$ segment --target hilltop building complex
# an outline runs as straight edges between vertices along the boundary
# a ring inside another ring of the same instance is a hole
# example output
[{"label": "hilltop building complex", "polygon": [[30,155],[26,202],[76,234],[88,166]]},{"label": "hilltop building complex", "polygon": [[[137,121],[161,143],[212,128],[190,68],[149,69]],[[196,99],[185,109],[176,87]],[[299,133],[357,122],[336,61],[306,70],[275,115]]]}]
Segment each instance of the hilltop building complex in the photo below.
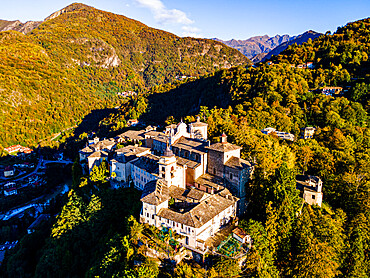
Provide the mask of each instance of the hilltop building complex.
[{"label": "hilltop building complex", "polygon": [[[241,147],[228,142],[226,134],[222,134],[218,143],[211,144],[207,137],[207,124],[198,120],[189,124],[182,123],[169,125],[161,132],[150,126],[143,130],[129,130],[113,139],[106,139],[101,141],[97,138],[89,140],[89,144],[80,151],[80,161],[85,163],[90,172],[104,160],[109,163],[111,180],[112,185],[117,184],[131,185],[142,191],[141,201],[143,205],[140,215],[140,221],[158,227],[170,228],[182,236],[182,243],[191,248],[204,251],[206,247],[206,241],[224,226],[244,213],[247,207],[246,192],[246,184],[252,176],[254,169],[254,165],[248,161],[241,158]],[[312,182],[305,180],[297,184],[297,189],[301,190],[306,201],[312,204],[316,203],[320,205],[322,197],[321,188],[314,189]],[[123,142],[136,144],[122,147]]]}]

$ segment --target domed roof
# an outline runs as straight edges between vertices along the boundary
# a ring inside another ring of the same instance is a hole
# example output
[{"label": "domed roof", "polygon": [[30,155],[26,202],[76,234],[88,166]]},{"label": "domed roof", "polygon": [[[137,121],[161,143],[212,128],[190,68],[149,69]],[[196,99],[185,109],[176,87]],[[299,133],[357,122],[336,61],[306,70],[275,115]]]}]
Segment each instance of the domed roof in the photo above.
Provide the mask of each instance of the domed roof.
[{"label": "domed roof", "polygon": [[164,152],[163,156],[166,157],[173,157],[174,155],[174,154],[170,148],[169,149],[169,145],[167,145],[167,147],[165,151]]}]

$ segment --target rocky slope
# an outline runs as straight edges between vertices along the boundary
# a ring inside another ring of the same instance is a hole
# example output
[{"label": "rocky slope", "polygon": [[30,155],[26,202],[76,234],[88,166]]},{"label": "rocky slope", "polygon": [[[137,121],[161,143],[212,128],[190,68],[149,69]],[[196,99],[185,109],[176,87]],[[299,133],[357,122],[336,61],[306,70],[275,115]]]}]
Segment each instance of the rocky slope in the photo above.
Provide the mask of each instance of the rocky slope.
[{"label": "rocky slope", "polygon": [[12,21],[0,20],[0,32],[3,31],[7,31],[12,30],[20,32],[24,34],[26,34],[30,32],[34,29],[38,27],[42,22],[43,21],[28,21],[25,23],[23,23],[18,20]]},{"label": "rocky slope", "polygon": [[286,49],[290,45],[296,43],[299,45],[305,42],[310,38],[313,40],[322,34],[310,30],[302,34],[297,36],[282,35],[277,35],[273,37],[266,36],[268,35],[252,37],[246,40],[237,40],[233,39],[228,41],[224,41],[216,38],[214,40],[221,42],[228,46],[232,47],[238,50],[247,57],[254,63],[256,63],[267,60],[273,55],[278,55],[282,51]]},{"label": "rocky slope", "polygon": [[291,45],[294,44],[300,45],[308,41],[309,39],[314,40],[323,34],[310,30],[298,36],[297,36],[290,40],[279,45],[272,50],[264,56],[262,58],[261,56],[257,57],[253,57],[253,62],[256,62],[265,61],[271,58],[273,54],[274,55],[277,55],[286,49]]},{"label": "rocky slope", "polygon": [[238,50],[243,54],[250,59],[255,56],[261,53],[267,53],[279,45],[290,40],[292,38],[288,35],[277,35],[273,37],[269,37],[267,34],[263,36],[257,36],[244,40],[237,40],[233,39],[228,41],[224,41],[216,38],[213,40],[219,41],[223,43],[228,46],[232,47]]}]

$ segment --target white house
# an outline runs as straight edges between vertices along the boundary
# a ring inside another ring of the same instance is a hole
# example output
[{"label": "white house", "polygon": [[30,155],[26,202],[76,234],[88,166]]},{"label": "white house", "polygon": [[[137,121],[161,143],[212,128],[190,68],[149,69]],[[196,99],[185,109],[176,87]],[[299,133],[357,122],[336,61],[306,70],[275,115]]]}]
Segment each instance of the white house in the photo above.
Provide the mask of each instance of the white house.
[{"label": "white house", "polygon": [[8,188],[4,189],[4,194],[5,196],[16,195],[18,193],[16,188],[14,187],[12,188]]},{"label": "white house", "polygon": [[[214,235],[224,225],[236,218],[237,198],[232,196],[230,192],[224,188],[215,194],[209,194],[197,189],[188,190],[174,186],[168,187],[166,182],[162,179],[148,183],[145,187],[141,199],[143,206],[140,216],[140,221],[155,226],[159,228],[164,227],[170,228],[174,231],[183,236],[182,243],[190,247],[199,249],[204,251],[206,247],[205,242],[208,238]],[[170,206],[169,201],[172,197],[174,204]]]},{"label": "white house", "polygon": [[321,207],[323,199],[322,186],[322,181],[319,177],[315,176],[305,175],[297,175],[296,178],[296,189],[300,190],[300,195],[303,199],[306,202],[311,205],[317,205]]},{"label": "white house", "polygon": [[4,171],[4,177],[10,177],[14,175],[14,167],[12,166],[7,166]]},{"label": "white house", "polygon": [[158,179],[159,168],[158,167],[159,157],[152,154],[144,154],[146,155],[141,156],[134,160],[129,162],[131,169],[131,177],[135,187],[140,190],[143,190],[146,183],[150,182],[150,181]]},{"label": "white house", "polygon": [[131,166],[130,162],[137,158],[151,153],[149,148],[139,147],[130,145],[119,149],[115,151],[114,157],[110,162],[110,173],[113,180],[121,182],[129,182],[132,178],[131,170]]},{"label": "white house", "polygon": [[108,153],[104,151],[97,151],[91,154],[91,155],[87,157],[88,163],[89,172],[91,172],[94,166],[100,166],[101,162],[104,160],[108,161]]},{"label": "white house", "polygon": [[234,238],[243,244],[247,243],[247,244],[251,242],[251,238],[242,228],[238,227],[236,227],[232,232],[232,234],[233,238]]}]

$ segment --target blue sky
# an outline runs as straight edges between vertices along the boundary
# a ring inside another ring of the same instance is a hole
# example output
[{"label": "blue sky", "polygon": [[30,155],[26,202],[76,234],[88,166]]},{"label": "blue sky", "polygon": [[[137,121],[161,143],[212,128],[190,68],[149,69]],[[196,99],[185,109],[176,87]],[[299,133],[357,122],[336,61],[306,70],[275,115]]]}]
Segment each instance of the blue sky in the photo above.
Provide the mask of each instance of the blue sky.
[{"label": "blue sky", "polygon": [[[368,17],[370,16],[370,0],[353,0],[349,1],[339,0],[266,0],[262,1],[258,0],[155,0],[85,0],[81,2],[99,9],[116,13],[138,20],[149,26],[168,31],[180,36],[190,36],[208,38],[220,38],[226,40],[233,39],[246,39],[252,36],[265,35],[273,36],[279,34],[297,35],[311,29],[315,31],[324,33],[328,31],[334,32],[338,26],[342,26],[349,22]],[[1,4],[0,19],[11,20],[19,19],[23,22],[30,20],[42,20],[52,13],[72,3],[72,1],[60,0],[17,0],[7,1],[3,0]]]}]

